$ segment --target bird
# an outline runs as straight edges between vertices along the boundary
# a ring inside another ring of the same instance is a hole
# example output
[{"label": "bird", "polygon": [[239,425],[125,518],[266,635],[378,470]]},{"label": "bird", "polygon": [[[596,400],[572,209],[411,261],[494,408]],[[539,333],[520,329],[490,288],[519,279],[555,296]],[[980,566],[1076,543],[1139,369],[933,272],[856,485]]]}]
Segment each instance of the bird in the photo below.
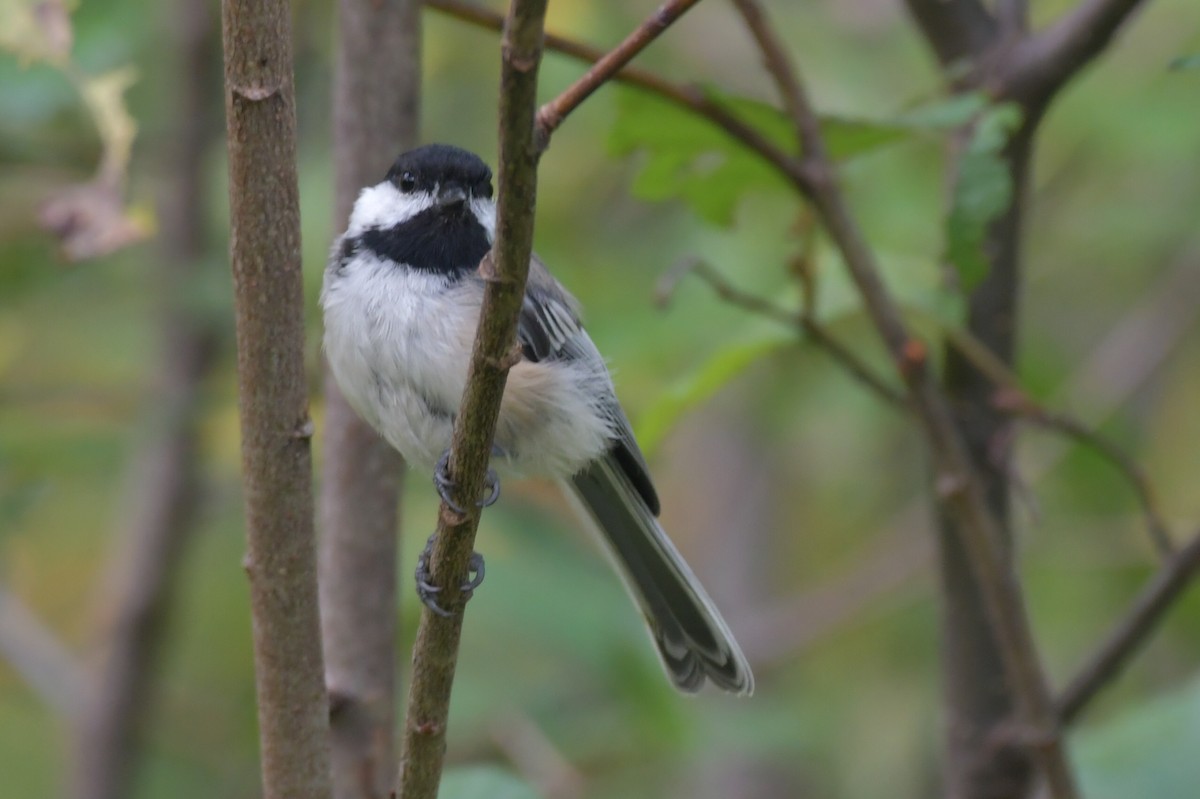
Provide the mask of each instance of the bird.
[{"label": "bird", "polygon": [[[479,156],[449,144],[430,144],[399,154],[380,183],[363,188],[355,202],[345,232],[335,240],[323,279],[324,351],[333,377],[353,409],[412,465],[432,469],[439,493],[448,500],[445,469],[455,418],[462,398],[485,286],[477,268],[495,241],[496,214],[491,170]],[[659,523],[660,501],[604,360],[582,325],[579,304],[535,254],[531,259],[517,332],[522,357],[510,369],[499,413],[491,462],[518,476],[544,476],[557,480],[574,506],[597,532],[646,622],[669,680],[683,693],[695,693],[708,683],[733,694],[751,695],[755,683],[748,661],[710,597]],[[428,560],[429,546],[418,565],[418,593],[430,609],[444,614],[422,572]],[[483,562],[476,554],[471,565],[476,576],[463,589],[474,589],[482,578]],[[490,495],[479,504],[495,501],[499,483],[489,470]]]}]

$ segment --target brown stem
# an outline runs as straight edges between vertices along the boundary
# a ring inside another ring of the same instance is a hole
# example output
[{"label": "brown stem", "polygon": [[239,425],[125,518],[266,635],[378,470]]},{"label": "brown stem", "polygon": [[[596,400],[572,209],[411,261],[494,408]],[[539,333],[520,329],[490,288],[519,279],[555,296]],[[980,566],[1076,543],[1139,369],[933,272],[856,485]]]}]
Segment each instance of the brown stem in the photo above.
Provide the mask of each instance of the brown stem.
[{"label": "brown stem", "polygon": [[[953,523],[969,570],[978,586],[988,622],[1000,645],[997,654],[1018,705],[1023,725],[1037,732],[1039,745],[1030,749],[1055,797],[1075,797],[1076,789],[1058,733],[1057,717],[1042,670],[1019,583],[1004,552],[1002,530],[988,505],[983,485],[949,407],[930,370],[925,345],[910,335],[903,323],[900,311],[881,280],[878,265],[840,190],[818,129],[805,144],[806,180],[794,182],[818,210],[864,300],[865,306],[909,390],[934,460],[936,495],[942,514]],[[757,40],[774,39],[776,35],[759,10],[746,20]],[[800,114],[810,120],[803,127],[815,127],[815,115],[801,91],[791,97]],[[798,72],[788,64],[796,85],[802,87]],[[739,8],[754,4],[748,0],[736,0]],[[770,48],[783,54],[783,46],[775,44]]]},{"label": "brown stem", "polygon": [[1044,105],[1076,74],[1107,47],[1118,29],[1141,4],[1143,0],[1080,0],[1076,6],[1047,28],[1021,40],[1001,70],[1002,95],[1020,100],[1028,106]]},{"label": "brown stem", "polygon": [[536,117],[538,146],[543,150],[548,146],[549,138],[566,117],[601,85],[611,79],[630,61],[658,37],[685,12],[700,0],[668,0],[645,20],[616,47],[597,60],[587,72],[553,100],[543,105],[538,111]]},{"label": "brown stem", "polygon": [[[324,387],[326,404],[320,509],[319,583],[327,686],[330,694],[333,791],[336,799],[370,799],[387,795],[395,775],[394,734],[395,729],[398,505],[404,463],[400,455],[355,414],[327,372]],[[333,100],[333,140],[335,175],[334,229],[344,228],[358,190],[381,179],[395,155],[416,145],[420,81],[420,3],[414,0],[380,3],[369,0],[340,0]]]},{"label": "brown stem", "polygon": [[771,28],[764,12],[755,0],[733,0],[747,27],[755,39],[764,61],[764,65],[775,83],[785,109],[793,124],[800,144],[802,159],[811,157],[813,164],[823,157],[823,148],[818,117],[812,111],[805,89],[793,64],[782,42]]},{"label": "brown stem", "polygon": [[496,239],[493,250],[480,266],[487,283],[465,390],[452,439],[449,473],[456,487],[456,504],[471,511],[461,515],[442,503],[429,569],[434,583],[440,587],[439,603],[452,614],[446,618],[424,609],[417,632],[399,778],[399,799],[435,799],[445,756],[446,726],[466,599],[459,587],[465,582],[480,515],[474,499],[482,494],[502,396],[509,367],[519,355],[515,336],[532,250],[538,151],[534,130],[538,68],[540,64],[546,0],[513,0],[504,33],[500,93],[500,134]]},{"label": "brown stem", "polygon": [[1063,725],[1072,723],[1099,691],[1116,677],[1190,583],[1200,566],[1200,532],[1196,532],[1187,544],[1173,555],[1155,575],[1134,601],[1124,617],[1115,625],[1112,631],[1066,686],[1056,703]]},{"label": "brown stem", "polygon": [[327,799],[330,795],[328,718],[319,623],[311,477],[311,435],[304,364],[304,313],[292,63],[290,5],[284,0],[224,0],[222,5],[229,174],[232,267],[237,328],[239,392],[247,538],[246,570],[249,575],[264,797],[268,799]]},{"label": "brown stem", "polygon": [[1142,508],[1149,536],[1160,556],[1166,560],[1175,554],[1175,548],[1152,486],[1142,467],[1126,452],[1114,442],[1069,415],[1052,411],[1021,400],[1011,404],[998,397],[997,403],[1004,410],[1010,410],[1020,417],[1047,429],[1056,431],[1098,453],[1120,472],[1130,484]]},{"label": "brown stem", "polygon": [[943,68],[957,68],[963,62],[976,57],[995,41],[998,30],[996,21],[979,0],[905,0],[907,7],[930,44]]},{"label": "brown stem", "polygon": [[[680,107],[687,109],[708,120],[784,174],[799,173],[799,163],[761,134],[757,129],[743,121],[726,108],[696,87],[675,84],[653,73],[630,66],[624,66],[617,72],[608,76],[609,80],[644,89]],[[460,0],[425,0],[426,6],[465,22],[496,31],[502,30],[504,18],[497,13]],[[605,51],[564,37],[547,34],[545,41],[546,48],[588,63],[594,63],[605,57]]]}]

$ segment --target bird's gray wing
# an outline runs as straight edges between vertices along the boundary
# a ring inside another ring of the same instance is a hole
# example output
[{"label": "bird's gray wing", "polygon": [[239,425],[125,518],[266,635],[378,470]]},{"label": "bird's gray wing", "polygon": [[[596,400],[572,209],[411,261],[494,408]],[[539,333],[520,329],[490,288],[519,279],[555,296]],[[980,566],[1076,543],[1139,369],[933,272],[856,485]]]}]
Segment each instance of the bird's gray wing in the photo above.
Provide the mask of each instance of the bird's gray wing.
[{"label": "bird's gray wing", "polygon": [[[717,609],[657,521],[659,501],[633,433],[608,381],[603,382],[605,394],[597,403],[608,418],[614,436],[610,450],[564,481],[584,516],[592,521],[613,558],[623,579],[646,619],[668,675],[681,690],[695,693],[707,680],[733,693],[750,694],[754,686],[749,665]],[[601,356],[581,325],[575,301],[540,262],[533,258],[517,332],[525,357],[533,361],[571,360],[587,362],[600,372],[606,369]]]},{"label": "bird's gray wing", "polygon": [[[579,315],[577,302],[558,282],[536,256],[532,259],[523,303],[518,324],[518,338],[526,359],[536,362],[559,360],[585,360],[595,363],[597,369],[605,370],[603,359],[583,327]],[[631,426],[611,388],[598,404],[608,418],[615,433],[611,453],[652,514],[658,516],[660,504],[643,455],[635,440]]]}]

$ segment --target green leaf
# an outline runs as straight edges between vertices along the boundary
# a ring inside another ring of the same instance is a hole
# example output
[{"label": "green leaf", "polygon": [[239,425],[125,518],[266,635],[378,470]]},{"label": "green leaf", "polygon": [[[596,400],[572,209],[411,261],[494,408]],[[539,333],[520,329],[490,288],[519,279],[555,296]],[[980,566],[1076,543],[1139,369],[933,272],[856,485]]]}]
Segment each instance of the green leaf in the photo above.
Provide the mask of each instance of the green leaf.
[{"label": "green leaf", "polygon": [[439,799],[542,799],[541,795],[532,787],[508,773],[498,768],[486,766],[456,768],[447,771],[443,778],[438,794]]},{"label": "green leaf", "polygon": [[1094,799],[1123,799],[1127,797],[1153,797],[1157,799],[1190,799],[1196,796],[1196,786],[1200,784],[1200,760],[1194,754],[1200,750],[1200,680],[1173,694],[1149,701],[1099,727],[1078,734],[1075,754],[1085,795]]},{"label": "green leaf", "polygon": [[1009,204],[1013,190],[1011,177],[1002,156],[1003,149],[1021,121],[1021,111],[1015,104],[1008,103],[988,108],[978,117],[961,161],[954,188],[951,208],[946,220],[946,258],[957,270],[963,291],[969,291],[986,276],[989,265],[982,247],[988,225],[1000,215]]},{"label": "green leaf", "polygon": [[968,123],[985,111],[990,101],[984,92],[967,92],[943,97],[931,103],[919,106],[903,114],[896,119],[897,124],[916,129],[935,131],[944,131],[956,129]]},{"label": "green leaf", "polygon": [[689,410],[707,400],[756,362],[785,347],[794,345],[800,340],[797,332],[778,326],[763,329],[717,350],[697,369],[681,378],[677,383],[662,394],[640,417],[637,426],[637,438],[644,451],[648,454],[654,451],[677,422]]},{"label": "green leaf", "polygon": [[[646,157],[632,187],[633,195],[648,201],[681,200],[702,219],[717,226],[731,226],[738,202],[751,191],[784,191],[794,196],[787,182],[771,165],[711,121],[647,92],[627,89],[619,93],[616,121],[609,138],[609,151],[618,156],[644,150]],[[908,134],[903,126],[834,118],[821,122],[828,149],[834,158],[843,160],[868,152]],[[765,103],[705,89],[707,95],[784,151],[795,152],[795,135],[789,119],[781,111]]]}]

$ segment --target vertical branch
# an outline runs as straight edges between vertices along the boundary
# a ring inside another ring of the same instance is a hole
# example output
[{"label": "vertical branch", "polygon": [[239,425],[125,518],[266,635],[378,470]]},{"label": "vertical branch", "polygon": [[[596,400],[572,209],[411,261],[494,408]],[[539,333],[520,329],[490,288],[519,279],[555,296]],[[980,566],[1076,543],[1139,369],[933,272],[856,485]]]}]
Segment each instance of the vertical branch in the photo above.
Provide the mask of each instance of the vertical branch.
[{"label": "vertical branch", "polygon": [[[840,253],[874,324],[911,393],[912,402],[930,448],[934,469],[934,496],[938,510],[953,531],[954,544],[962,550],[962,561],[954,577],[978,593],[982,615],[972,621],[996,638],[995,662],[988,664],[1006,697],[1011,696],[1020,723],[1026,730],[1029,756],[1039,765],[1052,797],[1067,799],[1078,795],[1059,733],[1058,716],[1046,682],[1018,578],[1007,555],[1004,522],[992,513],[992,484],[980,475],[973,451],[932,371],[925,344],[911,336],[882,278],[876,259],[843,196],[799,77],[755,0],[734,0],[755,37],[804,140],[803,171],[794,178],[798,189],[813,203]],[[995,796],[1016,796],[1020,793],[1008,792]],[[1003,321],[1011,326],[1011,316]]]},{"label": "vertical branch", "polygon": [[[334,797],[348,799],[386,796],[394,773],[394,725],[396,658],[398,500],[404,463],[401,456],[356,415],[328,374],[324,382],[326,408],[320,508],[319,585],[327,686],[329,690]],[[344,228],[358,190],[379,180],[396,153],[416,145],[420,81],[420,3],[415,0],[379,3],[368,0],[341,0],[333,98],[333,139],[335,174],[335,229]]]},{"label": "vertical branch", "polygon": [[311,434],[304,369],[304,331],[290,9],[286,0],[224,0],[222,8],[230,195],[231,255],[235,300],[247,542],[246,570],[249,575],[264,797],[268,799],[324,799],[330,795],[328,727],[318,612],[311,484]]},{"label": "vertical branch", "polygon": [[[1016,747],[991,748],[991,730],[1013,716],[1017,700],[1004,682],[999,649],[1003,645],[987,621],[987,607],[978,582],[972,578],[960,531],[952,519],[939,518],[939,571],[942,587],[944,693],[947,707],[946,776],[951,789],[964,797],[1019,796],[1027,792],[1033,775],[1028,752]],[[1015,362],[1021,264],[1020,257],[1021,227],[1032,146],[1032,122],[1027,122],[1005,153],[1013,186],[1012,203],[987,230],[984,249],[989,261],[988,275],[968,297],[968,331],[1010,369]],[[1010,481],[1010,442],[1013,419],[994,405],[995,383],[954,346],[946,344],[944,384],[973,465],[983,481],[987,505],[1001,532],[999,553],[1011,566]]]},{"label": "vertical branch", "polygon": [[538,70],[541,59],[546,0],[513,0],[503,36],[499,118],[500,134],[496,239],[492,251],[479,267],[487,282],[464,395],[453,433],[449,471],[455,485],[457,505],[470,510],[461,515],[442,502],[430,565],[431,575],[441,589],[438,602],[452,614],[442,617],[425,608],[417,632],[399,778],[399,799],[435,799],[444,761],[449,703],[458,654],[466,598],[458,588],[464,583],[481,513],[473,499],[481,495],[508,369],[521,356],[515,335],[531,257],[538,150],[533,136]]},{"label": "vertical branch", "polygon": [[202,382],[210,371],[219,336],[212,313],[194,303],[194,286],[209,245],[204,232],[206,200],[202,175],[203,156],[216,135],[218,113],[212,75],[218,62],[215,19],[205,0],[180,0],[172,5],[170,40],[179,50],[172,67],[173,118],[180,121],[166,151],[166,195],[163,199],[161,253],[156,295],[160,297],[161,385],[154,398],[150,439],[133,466],[131,485],[136,487],[132,515],[124,521],[108,577],[94,605],[102,609],[100,656],[86,680],[85,700],[76,721],[70,795],[78,799],[113,799],[127,795],[136,763],[137,739],[154,684],[154,670],[178,572],[188,539],[194,530],[199,485],[198,418]]}]

